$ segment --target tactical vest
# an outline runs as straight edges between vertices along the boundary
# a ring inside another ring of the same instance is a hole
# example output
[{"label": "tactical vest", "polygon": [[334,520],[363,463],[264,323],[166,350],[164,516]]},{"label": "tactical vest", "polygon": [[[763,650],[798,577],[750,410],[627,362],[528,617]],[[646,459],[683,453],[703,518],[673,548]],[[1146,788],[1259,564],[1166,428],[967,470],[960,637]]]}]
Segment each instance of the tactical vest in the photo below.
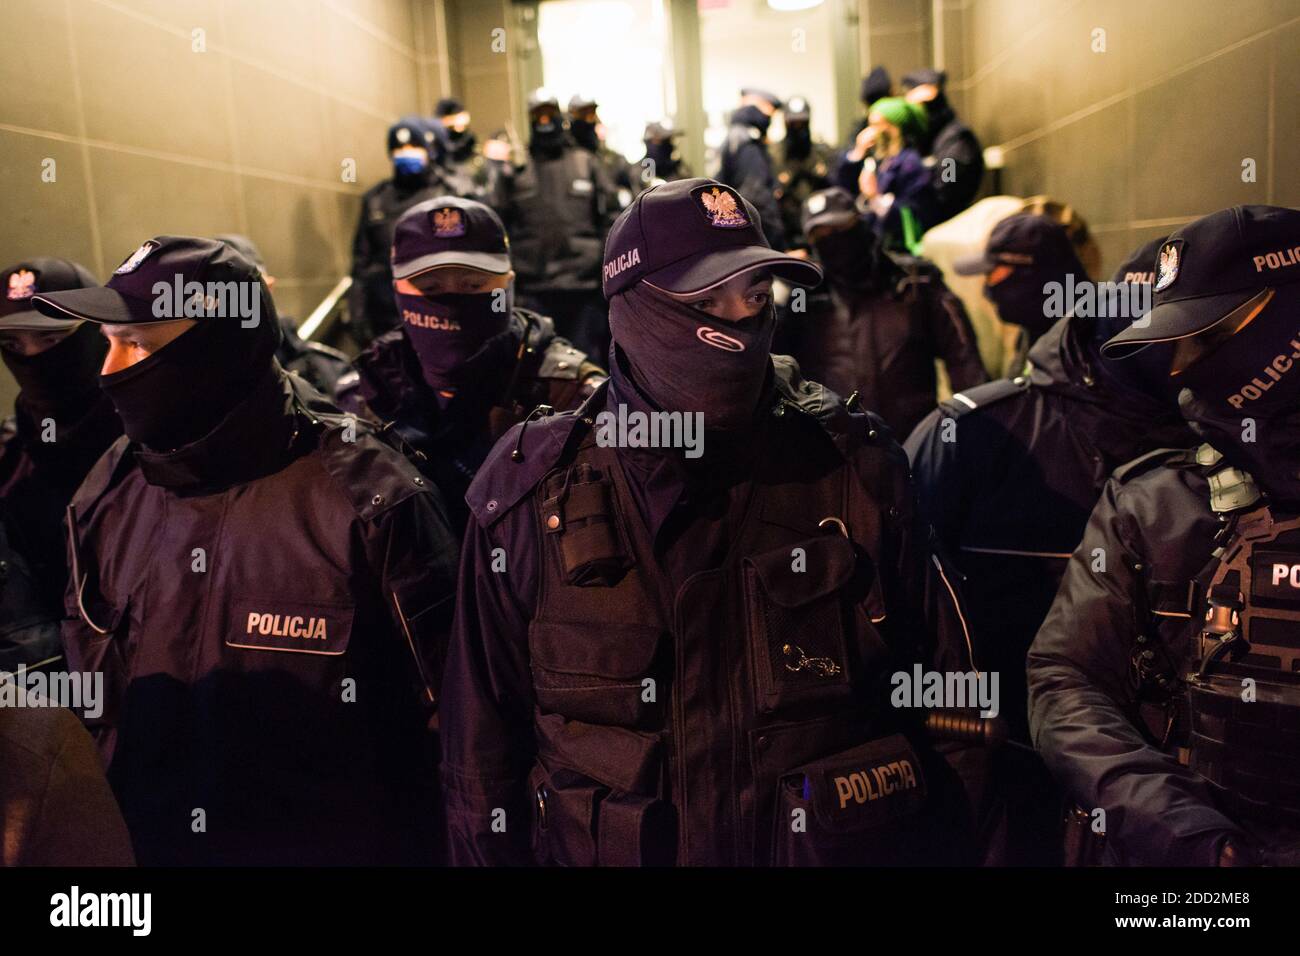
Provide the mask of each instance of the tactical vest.
[{"label": "tactical vest", "polygon": [[539,862],[568,864],[799,865],[916,863],[931,860],[949,840],[933,818],[934,763],[902,733],[906,713],[888,708],[887,674],[895,669],[885,619],[898,595],[881,542],[890,539],[880,507],[844,459],[794,475],[792,463],[827,462],[829,446],[819,428],[774,429],[784,455],[757,455],[759,471],[725,519],[732,530],[722,566],[695,572],[673,594],[616,453],[579,427],[574,450],[535,489],[532,502],[543,551],[536,610],[528,631],[539,756],[528,781],[534,807],[534,850]]},{"label": "tactical vest", "polygon": [[1300,826],[1300,516],[1277,514],[1260,500],[1249,476],[1229,467],[1210,476],[1218,511],[1231,506],[1223,542],[1205,586],[1204,615],[1185,672],[1189,767],[1222,790],[1236,817],[1292,827]]},{"label": "tactical vest", "polygon": [[1261,497],[1250,475],[1226,464],[1215,450],[1206,444],[1195,450],[1195,463],[1209,469],[1210,507],[1223,521],[1210,562],[1190,582],[1147,582],[1145,613],[1188,620],[1187,640],[1168,662],[1169,647],[1149,632],[1141,637],[1134,656],[1135,669],[1144,681],[1169,699],[1171,734],[1184,746],[1179,758],[1212,785],[1226,812],[1238,821],[1293,828],[1300,826],[1300,516],[1277,514]]}]

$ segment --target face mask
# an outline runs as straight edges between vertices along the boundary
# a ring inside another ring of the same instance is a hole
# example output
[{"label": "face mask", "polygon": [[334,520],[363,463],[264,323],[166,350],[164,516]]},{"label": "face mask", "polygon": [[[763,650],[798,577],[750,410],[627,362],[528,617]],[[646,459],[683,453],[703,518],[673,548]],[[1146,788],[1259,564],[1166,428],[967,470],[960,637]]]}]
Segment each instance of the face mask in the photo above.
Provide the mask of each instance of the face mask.
[{"label": "face mask", "polygon": [[985,284],[983,292],[986,298],[995,305],[1000,319],[1004,322],[1026,328],[1034,338],[1043,335],[1056,320],[1044,314],[1046,299],[1042,290],[1046,280],[1038,274],[1024,270],[1018,270],[996,285]]},{"label": "face mask", "polygon": [[563,145],[564,130],[558,122],[534,122],[531,127],[530,150],[552,153],[559,151]]},{"label": "face mask", "polygon": [[466,157],[473,152],[476,142],[476,138],[472,131],[468,129],[458,131],[449,128],[447,131],[452,153],[458,158]]},{"label": "face mask", "polygon": [[444,294],[433,297],[395,293],[405,333],[418,359],[425,382],[436,390],[458,390],[468,384],[466,370],[475,366],[472,361],[488,342],[507,330],[513,306],[513,287],[504,290],[467,294]]},{"label": "face mask", "polygon": [[755,414],[770,363],[769,354],[775,326],[775,314],[771,303],[755,316],[740,322],[729,322],[711,317],[640,282],[611,300],[609,319],[613,343],[627,358],[636,386],[663,411],[702,412],[706,429],[738,429],[748,424]]},{"label": "face mask", "polygon": [[400,154],[392,158],[395,175],[399,177],[409,177],[421,174],[428,168],[428,158],[417,154]]},{"label": "face mask", "polygon": [[801,124],[788,125],[785,140],[785,153],[787,157],[796,159],[807,157],[811,151],[811,133],[808,126]]},{"label": "face mask", "polygon": [[53,346],[35,355],[26,356],[0,349],[0,356],[20,387],[21,403],[27,413],[37,418],[51,417],[57,420],[74,415],[90,406],[99,395],[98,374],[108,346],[95,323],[83,322],[74,332]]},{"label": "face mask", "polygon": [[1171,381],[1185,387],[1178,400],[1184,418],[1232,463],[1249,472],[1270,495],[1293,504],[1300,503],[1300,362],[1292,357],[1300,351],[1300,322],[1296,319],[1300,290],[1282,289],[1253,321],[1191,364]]},{"label": "face mask", "polygon": [[270,371],[278,337],[278,323],[264,320],[251,328],[243,328],[237,319],[207,319],[199,323],[144,360],[113,374],[100,376],[100,384],[117,408],[127,436],[154,452],[167,452],[192,443],[210,433],[250,392],[255,384]]},{"label": "face mask", "polygon": [[814,245],[818,258],[825,267],[828,282],[838,285],[864,285],[870,281],[874,272],[874,239],[864,223],[859,221],[849,228],[828,234],[818,239]]},{"label": "face mask", "polygon": [[577,119],[570,119],[570,131],[577,143],[588,150],[595,151],[599,146],[599,139],[596,128],[596,124],[585,120]]},{"label": "face mask", "polygon": [[673,158],[673,148],[671,143],[645,140],[646,158],[650,160],[653,165],[651,172],[655,177],[664,178],[672,174],[676,164]]},{"label": "face mask", "polygon": [[753,104],[738,108],[732,115],[732,122],[756,127],[765,135],[770,125],[770,117]]}]

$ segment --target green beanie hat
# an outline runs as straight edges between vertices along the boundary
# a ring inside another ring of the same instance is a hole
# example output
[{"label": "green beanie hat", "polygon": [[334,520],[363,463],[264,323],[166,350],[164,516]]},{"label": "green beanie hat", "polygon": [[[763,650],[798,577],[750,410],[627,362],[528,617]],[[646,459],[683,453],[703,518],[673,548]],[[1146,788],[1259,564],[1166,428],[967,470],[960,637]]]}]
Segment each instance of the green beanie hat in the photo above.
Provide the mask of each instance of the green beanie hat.
[{"label": "green beanie hat", "polygon": [[887,97],[878,100],[870,106],[869,113],[878,113],[899,129],[908,140],[914,140],[924,135],[928,127],[928,117],[923,106],[911,102],[901,97]]}]

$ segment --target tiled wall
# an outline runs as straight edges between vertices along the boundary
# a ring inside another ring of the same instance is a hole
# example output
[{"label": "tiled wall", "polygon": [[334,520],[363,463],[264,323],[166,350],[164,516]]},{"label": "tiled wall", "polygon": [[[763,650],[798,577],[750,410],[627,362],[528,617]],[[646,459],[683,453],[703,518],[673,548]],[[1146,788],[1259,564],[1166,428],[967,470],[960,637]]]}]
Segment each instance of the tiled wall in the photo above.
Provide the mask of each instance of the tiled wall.
[{"label": "tiled wall", "polygon": [[[1103,271],[1110,273],[1132,248],[1203,214],[1240,202],[1300,206],[1300,4],[1294,0],[1051,0],[940,0],[942,52],[955,102],[986,145],[1002,144],[1006,151],[1003,191],[1021,195],[1045,193],[1072,203],[1091,224],[1103,251]],[[1243,182],[1243,162],[1254,159],[1256,182]]]}]

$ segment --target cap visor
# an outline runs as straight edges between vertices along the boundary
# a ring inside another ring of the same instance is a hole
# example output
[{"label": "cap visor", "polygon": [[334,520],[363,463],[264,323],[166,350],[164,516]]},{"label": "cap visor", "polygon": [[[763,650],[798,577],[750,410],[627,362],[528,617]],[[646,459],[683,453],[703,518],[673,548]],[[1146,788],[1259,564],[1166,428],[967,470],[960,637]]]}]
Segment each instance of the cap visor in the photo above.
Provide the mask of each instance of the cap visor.
[{"label": "cap visor", "polygon": [[740,246],[719,250],[662,268],[643,277],[650,285],[675,295],[690,295],[708,290],[743,272],[758,268],[768,268],[778,277],[795,285],[814,286],[822,280],[822,270],[814,264],[776,251],[764,246]]},{"label": "cap visor", "polygon": [[27,309],[0,316],[0,331],[29,331],[38,332],[63,330],[78,323],[73,319],[57,319],[46,316],[32,309]]},{"label": "cap visor", "polygon": [[395,263],[393,267],[394,279],[405,279],[438,268],[452,266],[465,267],[495,274],[504,274],[510,271],[511,263],[508,255],[481,252],[463,251],[436,253],[403,263]]},{"label": "cap visor", "polygon": [[821,226],[831,225],[836,226],[855,221],[860,218],[855,211],[837,210],[835,211],[827,211],[810,217],[803,228],[805,236]]},{"label": "cap visor", "polygon": [[1146,316],[1137,319],[1128,327],[1104,343],[1101,350],[1106,359],[1121,359],[1136,353],[1146,346],[1154,343],[1178,340],[1208,330],[1246,303],[1257,294],[1257,290],[1177,300],[1156,305]]},{"label": "cap visor", "polygon": [[976,255],[961,257],[954,260],[952,264],[952,270],[957,274],[966,276],[989,273],[996,264],[990,261],[984,253]]},{"label": "cap visor", "polygon": [[154,314],[151,300],[147,300],[124,296],[115,290],[107,287],[95,287],[35,295],[32,300],[33,307],[46,317],[63,320],[83,320],[106,324],[145,324],[172,321],[171,317],[159,317]]}]

